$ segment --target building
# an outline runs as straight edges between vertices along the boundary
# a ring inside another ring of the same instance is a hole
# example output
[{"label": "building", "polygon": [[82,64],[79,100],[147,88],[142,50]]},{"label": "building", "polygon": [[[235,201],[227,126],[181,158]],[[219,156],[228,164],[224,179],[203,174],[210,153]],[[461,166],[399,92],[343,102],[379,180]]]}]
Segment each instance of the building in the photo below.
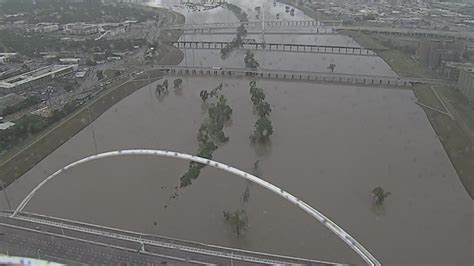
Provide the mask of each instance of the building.
[{"label": "building", "polygon": [[33,87],[49,81],[54,79],[60,77],[67,75],[71,73],[76,69],[77,69],[77,65],[51,65],[32,71],[22,74],[0,81],[0,93],[10,93],[20,89],[24,89]]},{"label": "building", "polygon": [[11,122],[3,122],[5,123],[0,123],[0,130],[5,130],[15,125],[15,123]]},{"label": "building", "polygon": [[66,24],[64,27],[64,31],[69,34],[74,35],[89,35],[98,33],[100,31],[100,27],[97,25],[81,23],[69,23],[71,24]]},{"label": "building", "polygon": [[464,52],[465,46],[464,42],[460,41],[446,40],[430,40],[427,39],[419,41],[416,53],[416,57],[423,63],[427,65],[433,69],[437,69],[440,65],[442,61],[459,61],[462,57]]},{"label": "building", "polygon": [[32,27],[27,28],[26,30],[27,32],[44,33],[48,33],[56,31],[60,30],[59,29],[59,25],[50,23],[39,23]]},{"label": "building", "polygon": [[474,68],[464,68],[466,69],[461,69],[459,74],[458,85],[459,90],[468,98],[468,100],[474,103]]},{"label": "building", "polygon": [[59,59],[60,62],[64,64],[74,64],[78,65],[81,60],[80,58],[63,58]]},{"label": "building", "polygon": [[455,62],[451,61],[442,61],[442,62],[439,68],[439,73],[440,73],[442,77],[447,79],[457,81],[459,77],[460,69],[467,68],[474,68],[474,64],[472,63]]},{"label": "building", "polygon": [[15,59],[18,55],[17,53],[0,53],[0,64],[5,64],[9,62],[10,62]]}]

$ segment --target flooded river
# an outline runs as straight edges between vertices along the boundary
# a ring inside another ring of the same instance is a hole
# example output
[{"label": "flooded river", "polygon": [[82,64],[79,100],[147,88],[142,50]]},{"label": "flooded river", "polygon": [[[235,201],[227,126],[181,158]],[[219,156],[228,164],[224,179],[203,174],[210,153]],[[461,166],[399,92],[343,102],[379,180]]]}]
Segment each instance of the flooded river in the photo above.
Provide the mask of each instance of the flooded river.
[{"label": "flooded river", "polygon": [[[261,80],[257,84],[264,89],[273,110],[271,118],[275,131],[267,150],[256,150],[248,141],[256,120],[249,94],[248,79],[190,77],[184,78],[183,95],[175,94],[172,88],[169,95],[160,101],[154,95],[156,83],[141,89],[120,102],[46,158],[7,189],[11,202],[17,205],[30,189],[51,173],[68,163],[94,153],[129,148],[165,149],[195,154],[197,150],[196,134],[205,115],[199,95],[200,90],[213,88],[223,82],[223,92],[233,110],[231,125],[224,130],[231,140],[214,152],[214,159],[250,172],[254,161],[259,160],[263,178],[299,197],[328,216],[345,229],[385,264],[471,264],[473,242],[472,203],[421,108],[415,104],[416,99],[411,90],[281,81]],[[40,191],[27,207],[28,211],[138,231],[226,246],[345,263],[361,263],[360,259],[342,241],[293,205],[256,186],[250,188],[250,200],[246,206],[250,229],[238,239],[223,221],[222,211],[240,208],[246,183],[240,178],[206,167],[193,185],[181,191],[178,200],[169,200],[187,166],[186,161],[138,156],[96,161],[73,169],[59,176]],[[337,64],[335,72],[395,76],[394,72],[378,57],[266,52],[256,52],[256,58],[264,68],[322,71],[331,63]],[[187,50],[182,65],[223,66],[243,67],[243,51],[237,51],[224,61],[217,50]],[[186,14],[194,23],[237,20],[227,10],[220,9]],[[292,42],[312,42],[336,45],[356,45],[350,38],[338,35],[294,36]],[[378,185],[391,192],[383,207],[373,207],[370,191]],[[250,12],[260,1],[238,1]],[[183,38],[206,39],[210,36],[188,35]],[[293,19],[307,19],[298,11]],[[93,130],[97,140],[97,152],[94,146]],[[268,38],[284,39],[276,35]],[[284,9],[279,3],[275,9]],[[172,84],[174,77],[167,77]],[[6,209],[3,199],[0,203]]]}]

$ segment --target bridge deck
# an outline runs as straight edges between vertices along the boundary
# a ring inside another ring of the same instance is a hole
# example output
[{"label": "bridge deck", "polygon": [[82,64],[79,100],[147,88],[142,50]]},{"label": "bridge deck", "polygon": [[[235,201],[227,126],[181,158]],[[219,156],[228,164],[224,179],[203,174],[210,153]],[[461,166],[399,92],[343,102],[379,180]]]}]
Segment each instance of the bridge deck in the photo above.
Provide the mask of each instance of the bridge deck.
[{"label": "bridge deck", "polygon": [[[462,39],[472,41],[474,40],[474,32],[465,32],[447,31],[427,29],[394,28],[371,26],[359,26],[343,25],[340,23],[329,23],[317,25],[317,21],[300,21],[301,25],[295,24],[291,24],[290,21],[266,21],[265,27],[269,29],[291,29],[297,31],[312,29],[318,29],[323,32],[326,32],[330,30],[354,30],[363,32],[367,32],[387,34],[391,34],[406,35],[418,37],[437,38],[449,38]],[[163,27],[164,30],[183,30],[199,32],[219,29],[223,30],[236,29],[241,23],[208,23],[206,24],[179,24]],[[260,29],[262,26],[261,22],[250,22],[246,25],[248,30],[255,29],[255,28]]]},{"label": "bridge deck", "polygon": [[213,76],[228,76],[232,77],[245,76],[249,76],[270,79],[284,79],[288,80],[314,82],[320,82],[343,83],[360,86],[386,86],[411,87],[413,83],[423,83],[438,82],[438,80],[434,80],[415,78],[384,76],[363,75],[323,72],[311,72],[288,70],[249,69],[247,68],[223,68],[191,66],[168,66],[162,65],[155,68],[160,69],[171,75],[190,75]]},{"label": "bridge deck", "polygon": [[14,218],[7,217],[12,213],[4,210],[0,215],[0,228],[7,228],[17,230],[23,230],[23,236],[39,234],[49,235],[54,237],[75,240],[79,242],[108,247],[125,251],[139,253],[148,256],[154,256],[161,259],[168,258],[176,261],[185,260],[190,261],[194,264],[209,264],[226,265],[231,264],[231,262],[243,265],[266,264],[294,264],[317,265],[331,265],[333,263],[282,256],[223,247],[151,235],[142,234],[113,228],[89,224],[36,214],[26,213],[22,213]]},{"label": "bridge deck", "polygon": [[[192,24],[180,24],[170,25],[162,28],[165,30],[179,30],[202,29],[207,29],[211,28],[216,29],[223,29],[236,28],[243,24],[248,28],[262,28],[262,21],[251,21],[249,22],[228,22],[230,23],[222,22],[214,23]],[[318,25],[318,22],[314,20],[296,20],[292,21],[274,20],[265,20],[265,28],[313,28],[322,25],[328,26],[335,25],[342,25],[342,21],[338,20],[320,20]]]},{"label": "bridge deck", "polygon": [[[332,46],[322,45],[302,44],[280,43],[270,43],[248,42],[241,43],[240,49],[263,50],[267,51],[290,52],[296,52],[334,54],[368,56],[376,56],[375,51],[379,51],[382,49],[370,49],[361,47],[347,46]],[[168,43],[180,49],[221,49],[230,45],[230,42],[219,42],[215,41],[211,42],[199,41],[177,41]]]}]

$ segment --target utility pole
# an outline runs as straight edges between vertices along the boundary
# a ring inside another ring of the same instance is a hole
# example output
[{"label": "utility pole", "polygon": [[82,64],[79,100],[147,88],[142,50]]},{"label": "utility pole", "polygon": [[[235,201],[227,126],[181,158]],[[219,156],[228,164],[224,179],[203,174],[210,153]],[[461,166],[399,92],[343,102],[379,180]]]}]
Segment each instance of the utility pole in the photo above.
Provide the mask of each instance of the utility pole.
[{"label": "utility pole", "polygon": [[90,105],[88,105],[87,109],[88,111],[89,117],[89,121],[92,131],[92,133],[93,141],[96,155],[98,152],[97,144],[96,140],[95,129],[93,124],[92,117],[90,109]]},{"label": "utility pole", "polygon": [[5,189],[4,182],[5,181],[1,180],[0,181],[2,188],[2,190],[5,196],[7,204],[9,208],[9,210],[12,210],[11,204],[9,200]]},{"label": "utility pole", "polygon": [[264,7],[265,3],[262,3],[262,9],[261,7],[262,17],[262,37],[263,49],[265,45],[265,12]]}]

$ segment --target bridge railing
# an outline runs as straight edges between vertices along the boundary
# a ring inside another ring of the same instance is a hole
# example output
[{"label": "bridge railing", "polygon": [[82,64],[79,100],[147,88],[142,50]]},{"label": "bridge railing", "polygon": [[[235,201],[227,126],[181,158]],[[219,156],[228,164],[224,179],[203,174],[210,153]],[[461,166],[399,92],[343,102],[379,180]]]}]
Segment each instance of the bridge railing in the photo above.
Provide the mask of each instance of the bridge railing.
[{"label": "bridge railing", "polygon": [[217,68],[193,66],[194,67],[182,66],[157,66],[157,68],[167,72],[168,74],[185,75],[223,76],[244,76],[257,77],[271,79],[279,79],[322,82],[344,83],[365,86],[392,86],[411,87],[413,81],[402,78],[390,76],[381,76],[363,75],[338,73],[316,72],[311,72],[288,70],[248,69],[250,68]]},{"label": "bridge railing", "polygon": [[[302,44],[280,43],[272,43],[250,42],[243,42],[240,47],[240,49],[262,50],[269,51],[292,52],[309,53],[339,54],[346,55],[373,56],[377,56],[376,51],[381,51],[385,49],[373,48],[367,48],[351,46],[334,46],[324,45]],[[219,42],[215,41],[211,42],[203,41],[176,41],[167,43],[181,49],[222,49],[232,44],[229,42]]]}]

